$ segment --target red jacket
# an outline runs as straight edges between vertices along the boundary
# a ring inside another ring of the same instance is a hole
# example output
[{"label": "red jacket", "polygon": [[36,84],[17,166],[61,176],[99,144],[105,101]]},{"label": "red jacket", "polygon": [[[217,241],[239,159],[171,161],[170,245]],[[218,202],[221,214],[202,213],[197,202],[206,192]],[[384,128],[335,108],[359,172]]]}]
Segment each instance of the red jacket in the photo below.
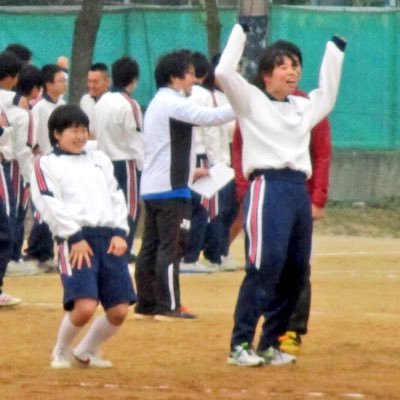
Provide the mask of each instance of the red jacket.
[{"label": "red jacket", "polygon": [[[331,132],[328,118],[326,117],[313,128],[311,132],[310,149],[310,153],[313,170],[312,177],[307,181],[308,187],[312,202],[316,206],[320,208],[324,207],[328,198],[329,176],[329,172],[331,156]],[[250,182],[244,177],[242,167],[242,138],[240,128],[236,123],[233,139],[232,148],[232,164],[235,171],[236,192],[238,201],[241,202],[250,184]],[[307,94],[297,89],[294,93],[296,95],[307,97]]]}]

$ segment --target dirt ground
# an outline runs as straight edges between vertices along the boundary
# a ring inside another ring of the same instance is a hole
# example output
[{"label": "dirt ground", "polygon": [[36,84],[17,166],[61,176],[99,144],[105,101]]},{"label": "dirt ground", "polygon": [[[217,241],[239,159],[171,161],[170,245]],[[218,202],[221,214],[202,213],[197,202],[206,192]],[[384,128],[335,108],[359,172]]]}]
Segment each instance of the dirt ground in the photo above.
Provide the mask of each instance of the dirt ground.
[{"label": "dirt ground", "polygon": [[[232,323],[232,314],[243,271],[205,275],[185,275],[181,277],[183,303],[199,313],[201,318],[196,321],[163,322],[134,320],[131,314],[119,333],[104,346],[103,355],[113,361],[115,368],[108,370],[71,369],[55,371],[49,368],[49,358],[62,313],[61,304],[61,290],[58,275],[43,275],[32,277],[6,278],[5,289],[24,300],[19,308],[0,310],[1,341],[0,400],[25,399],[108,399],[174,400],[254,399],[294,400],[307,399],[400,399],[400,295],[400,239],[374,239],[338,236],[315,236],[312,267],[313,295],[309,334],[304,337],[302,349],[296,365],[251,369],[228,366],[226,360]],[[242,241],[238,240],[233,249],[237,260],[243,260]]]}]

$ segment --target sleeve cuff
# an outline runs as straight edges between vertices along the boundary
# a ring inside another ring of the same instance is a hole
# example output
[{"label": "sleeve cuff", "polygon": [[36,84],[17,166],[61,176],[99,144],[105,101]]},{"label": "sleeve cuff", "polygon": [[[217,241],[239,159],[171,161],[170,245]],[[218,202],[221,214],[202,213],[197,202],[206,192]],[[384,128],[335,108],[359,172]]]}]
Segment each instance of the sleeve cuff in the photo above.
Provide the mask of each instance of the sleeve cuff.
[{"label": "sleeve cuff", "polygon": [[83,234],[82,230],[79,230],[79,231],[72,235],[68,238],[68,243],[71,244],[71,245],[83,240],[84,240]]},{"label": "sleeve cuff", "polygon": [[344,52],[347,44],[347,42],[343,39],[335,35],[335,36],[332,37],[331,41],[343,52]]},{"label": "sleeve cuff", "polygon": [[0,137],[4,132],[4,128],[0,126]]}]

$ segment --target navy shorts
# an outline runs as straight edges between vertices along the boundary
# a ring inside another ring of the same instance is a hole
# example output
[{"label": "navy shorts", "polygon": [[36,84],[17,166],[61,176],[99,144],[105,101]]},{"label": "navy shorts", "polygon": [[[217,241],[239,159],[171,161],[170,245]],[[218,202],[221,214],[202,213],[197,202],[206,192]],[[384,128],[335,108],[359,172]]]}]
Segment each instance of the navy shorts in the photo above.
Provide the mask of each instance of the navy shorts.
[{"label": "navy shorts", "polygon": [[70,247],[66,241],[59,243],[59,268],[61,279],[64,289],[63,305],[66,311],[71,311],[74,307],[74,301],[78,299],[87,298],[98,300],[106,310],[119,304],[134,304],[136,301],[136,297],[128,267],[128,259],[126,254],[118,257],[107,253],[111,238],[115,234],[112,228],[83,228],[83,236],[92,249],[94,254],[91,258],[91,267],[88,267],[85,262],[80,270],[76,268],[72,269],[69,260],[69,251]]}]

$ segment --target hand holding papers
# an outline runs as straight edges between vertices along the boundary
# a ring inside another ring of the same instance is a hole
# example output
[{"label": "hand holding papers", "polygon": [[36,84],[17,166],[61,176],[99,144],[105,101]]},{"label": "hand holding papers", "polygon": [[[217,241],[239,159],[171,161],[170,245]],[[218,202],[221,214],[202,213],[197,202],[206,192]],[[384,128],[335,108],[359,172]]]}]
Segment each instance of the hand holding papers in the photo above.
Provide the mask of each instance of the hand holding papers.
[{"label": "hand holding papers", "polygon": [[191,189],[201,195],[207,198],[210,198],[214,195],[223,187],[234,178],[234,170],[222,163],[218,163],[209,169],[209,174],[211,175],[199,179],[191,185]]}]

